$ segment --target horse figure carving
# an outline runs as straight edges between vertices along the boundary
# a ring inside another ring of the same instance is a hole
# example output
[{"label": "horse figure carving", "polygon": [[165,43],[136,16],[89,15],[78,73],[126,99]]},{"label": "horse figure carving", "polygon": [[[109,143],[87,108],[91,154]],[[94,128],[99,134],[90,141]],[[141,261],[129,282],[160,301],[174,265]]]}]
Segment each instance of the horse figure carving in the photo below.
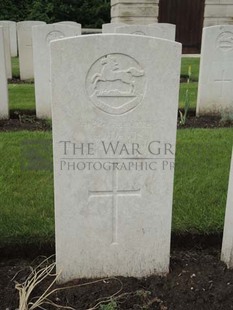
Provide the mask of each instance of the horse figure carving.
[{"label": "horse figure carving", "polygon": [[[99,83],[110,82],[114,82],[119,81],[129,86],[129,90],[128,95],[132,95],[132,97],[135,93],[135,77],[139,77],[144,75],[144,71],[142,70],[138,70],[137,68],[133,67],[128,68],[123,70],[119,68],[119,64],[115,58],[109,55],[102,59],[101,63],[103,67],[100,73],[97,73],[93,76],[91,81],[93,85],[93,89],[94,93],[99,93],[99,91],[97,91],[98,85]],[[122,93],[122,90],[117,89],[112,89],[107,92],[115,91],[115,93],[117,90],[119,94]]]}]

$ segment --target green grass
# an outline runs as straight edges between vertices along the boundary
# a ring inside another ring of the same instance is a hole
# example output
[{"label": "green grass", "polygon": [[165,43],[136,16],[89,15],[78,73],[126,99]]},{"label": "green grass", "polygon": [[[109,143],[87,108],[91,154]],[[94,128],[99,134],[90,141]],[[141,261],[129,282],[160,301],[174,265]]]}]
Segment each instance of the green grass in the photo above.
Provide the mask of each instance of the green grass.
[{"label": "green grass", "polygon": [[179,104],[179,108],[184,108],[185,96],[187,88],[189,91],[190,108],[195,109],[196,107],[197,99],[198,83],[181,83],[180,86]]},{"label": "green grass", "polygon": [[233,133],[232,129],[191,129],[187,130],[178,130],[175,178],[174,205],[173,230],[178,231],[195,231],[207,233],[221,231],[223,227],[224,216],[227,192],[231,153],[232,149]]},{"label": "green grass", "polygon": [[[53,193],[53,174],[49,171],[27,171],[21,170],[21,165],[22,161],[25,157],[25,153],[21,153],[22,147],[22,141],[30,139],[40,139],[44,140],[51,139],[51,133],[41,132],[11,132],[0,134],[0,153],[1,151],[0,163],[0,243],[20,242],[25,243],[33,241],[45,240],[49,240],[53,238],[54,234]],[[52,156],[52,148],[50,152]]]},{"label": "green grass", "polygon": [[13,110],[34,110],[35,108],[35,99],[34,88],[34,84],[10,84],[8,85],[9,95],[10,109]]},{"label": "green grass", "polygon": [[200,58],[196,58],[182,57],[181,71],[181,75],[186,76],[188,75],[189,66],[191,66],[191,72],[192,72],[191,76],[191,80],[194,81],[198,81],[199,73]]},{"label": "green grass", "polygon": [[[34,84],[27,83],[29,84],[9,84],[9,92],[10,110],[35,110],[35,101],[34,88]],[[190,83],[190,84],[184,83],[180,83],[180,90],[179,107],[184,109],[184,101],[186,89],[189,89],[190,99],[191,103],[189,107],[195,109],[196,106],[198,82]],[[199,64],[200,58],[182,58],[181,75],[188,75],[188,68],[190,64],[192,67],[192,75],[191,79],[197,81],[199,72]],[[13,74],[14,77],[19,77],[19,67],[18,58],[12,58]]]},{"label": "green grass", "polygon": [[[9,91],[9,95],[10,109],[13,110],[35,110],[35,103],[34,84],[9,84],[8,87]],[[196,107],[197,93],[198,83],[183,83],[181,84],[180,85],[180,90],[179,107],[182,108],[184,107],[184,102],[186,89],[189,89],[190,101],[191,101],[190,108],[196,109],[194,108]]]},{"label": "green grass", "polygon": [[[187,75],[189,66],[191,65],[192,69],[192,78],[197,81],[198,80],[199,70],[200,58],[196,58],[182,57],[181,74],[182,75]],[[18,77],[20,76],[19,71],[19,61],[18,57],[14,57],[13,59],[12,57],[12,69],[13,77]]]},{"label": "green grass", "polygon": [[12,72],[13,78],[19,78],[20,76],[19,65],[19,61],[18,57],[13,57],[12,60]]},{"label": "green grass", "polygon": [[[177,149],[177,158],[176,162],[173,219],[173,232],[191,232],[195,231],[201,233],[220,232],[223,226],[229,171],[230,160],[233,137],[233,129],[188,129],[178,130]],[[28,132],[14,132],[0,133],[0,198],[0,244],[37,242],[42,241],[52,241],[54,237],[53,183],[53,175],[51,170],[43,171],[29,171],[21,169],[21,164],[26,155],[21,152],[22,141],[38,139],[46,141],[51,138],[51,132]],[[49,160],[52,156],[51,140],[49,143]]]},{"label": "green grass", "polygon": [[181,76],[188,76],[189,66],[191,66],[191,76],[190,83],[182,83],[181,82],[180,87],[179,108],[184,108],[184,106],[185,94],[187,89],[189,90],[190,106],[191,109],[195,109],[197,101],[198,85],[199,72],[200,58],[190,58],[186,57],[188,58],[182,58],[181,72]]}]

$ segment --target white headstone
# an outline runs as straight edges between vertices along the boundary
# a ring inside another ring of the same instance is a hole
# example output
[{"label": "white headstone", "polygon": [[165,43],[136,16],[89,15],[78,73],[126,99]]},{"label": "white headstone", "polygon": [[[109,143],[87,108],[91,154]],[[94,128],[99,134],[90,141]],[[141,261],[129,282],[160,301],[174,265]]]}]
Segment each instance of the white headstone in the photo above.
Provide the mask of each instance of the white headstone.
[{"label": "white headstone", "polygon": [[114,35],[92,35],[51,42],[51,62],[54,157],[56,232],[56,248],[57,270],[62,269],[62,282],[73,278],[115,276],[131,276],[140,277],[152,274],[166,274],[169,270],[171,222],[172,206],[174,151],[176,140],[176,126],[178,103],[181,45],[175,42],[142,36]]},{"label": "white headstone", "polygon": [[216,26],[204,28],[203,32],[201,57],[198,92],[197,109],[197,115],[219,115],[227,113],[233,113],[233,39],[233,26],[227,25],[225,26]]},{"label": "white headstone", "polygon": [[221,260],[225,262],[227,264],[228,268],[233,268],[233,229],[232,231],[233,223],[233,152],[232,155],[231,164],[229,182],[228,193],[226,209],[225,217],[225,221],[223,237]]},{"label": "white headstone", "polygon": [[127,24],[121,23],[106,23],[102,25],[102,33],[115,33],[115,29],[118,27],[124,26]]},{"label": "white headstone", "polygon": [[49,43],[53,40],[69,37],[81,35],[81,27],[73,26],[66,24],[60,24],[55,24],[34,26],[32,31],[33,35],[33,47],[34,67],[35,85],[36,107],[36,114],[38,118],[51,118],[51,103],[50,80],[50,64]]},{"label": "white headstone", "polygon": [[4,37],[3,28],[4,27],[0,26],[0,95],[0,119],[7,119],[9,116],[8,97],[7,77],[6,70],[4,50]]},{"label": "white headstone", "polygon": [[3,28],[4,46],[5,62],[6,66],[7,78],[10,79],[12,78],[12,74],[11,59],[10,41],[10,31],[9,24],[8,22],[0,21],[0,26],[4,27]]},{"label": "white headstone", "polygon": [[37,21],[24,21],[22,22],[18,22],[17,24],[18,44],[19,54],[19,58],[20,76],[21,80],[25,80],[34,78],[33,62],[33,58],[32,37],[32,27],[36,25],[40,25],[45,24],[45,22]]},{"label": "white headstone", "polygon": [[73,21],[61,21],[63,22],[59,22],[59,24],[65,24],[73,26],[77,26],[80,27],[80,32],[81,30],[81,24]]},{"label": "white headstone", "polygon": [[18,53],[17,41],[17,37],[16,22],[12,21],[0,21],[3,22],[7,22],[9,24],[10,38],[10,45],[11,53],[11,57],[17,57]]},{"label": "white headstone", "polygon": [[157,23],[159,24],[147,25],[127,25],[115,28],[115,33],[119,33],[134,34],[149,36],[161,38],[174,41],[175,39],[176,26],[171,24],[161,24]]}]

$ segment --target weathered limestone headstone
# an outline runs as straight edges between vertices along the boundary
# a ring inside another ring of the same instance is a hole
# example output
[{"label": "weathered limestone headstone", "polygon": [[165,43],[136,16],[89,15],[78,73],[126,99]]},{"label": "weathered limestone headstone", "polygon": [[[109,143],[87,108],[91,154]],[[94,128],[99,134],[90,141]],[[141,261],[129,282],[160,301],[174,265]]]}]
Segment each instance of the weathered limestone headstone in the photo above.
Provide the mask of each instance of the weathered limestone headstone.
[{"label": "weathered limestone headstone", "polygon": [[38,118],[51,118],[51,108],[50,75],[50,65],[49,44],[52,40],[81,35],[81,27],[73,26],[66,24],[60,24],[55,24],[34,26],[32,31],[33,33],[33,57],[34,65],[35,85],[36,107],[36,114]]},{"label": "weathered limestone headstone", "polygon": [[80,27],[81,30],[81,24],[73,21],[61,21],[63,22],[59,22],[59,24],[65,24],[73,26],[77,26]]},{"label": "weathered limestone headstone", "polygon": [[9,27],[10,35],[10,43],[11,57],[17,57],[18,53],[17,41],[17,37],[16,22],[12,21],[0,21],[3,22],[8,23]]},{"label": "weathered limestone headstone", "polygon": [[225,262],[227,264],[228,268],[233,268],[233,229],[232,231],[233,223],[233,152],[232,155],[231,164],[229,182],[228,193],[226,209],[225,217],[225,221],[223,237],[221,260]]},{"label": "weathered limestone headstone", "polygon": [[12,78],[12,74],[11,59],[10,41],[10,33],[9,24],[8,22],[0,21],[0,26],[4,27],[3,28],[3,36],[4,40],[3,42],[4,46],[5,64],[6,66],[7,78],[10,79]]},{"label": "weathered limestone headstone", "polygon": [[159,24],[149,25],[128,25],[117,27],[115,29],[115,33],[119,33],[134,34],[143,35],[161,38],[175,41],[176,27],[177,26],[170,24],[163,24],[157,23]]},{"label": "weathered limestone headstone", "polygon": [[4,47],[4,37],[3,28],[4,27],[0,26],[0,119],[7,119],[9,116],[8,97],[7,78],[5,61],[5,57],[4,52],[5,54]]},{"label": "weathered limestone headstone", "polygon": [[34,78],[33,62],[33,58],[32,37],[32,27],[38,25],[46,24],[45,22],[37,21],[25,21],[21,22],[18,22],[17,25],[18,43],[19,53],[19,58],[20,76],[21,80],[25,80]]},{"label": "weathered limestone headstone", "polygon": [[61,281],[85,277],[89,278],[108,276],[147,276],[151,274],[166,274],[169,270],[170,241],[172,206],[174,151],[176,139],[176,124],[178,103],[181,45],[171,41],[142,36],[108,34],[106,35],[92,35],[51,42],[51,61],[54,161],[56,232],[56,248],[57,270],[63,269]]},{"label": "weathered limestone headstone", "polygon": [[233,113],[233,39],[233,26],[228,25],[224,26],[216,26],[204,28],[203,33],[200,68],[198,92],[197,111],[197,115],[223,115]]},{"label": "weathered limestone headstone", "polygon": [[127,24],[121,23],[106,23],[102,25],[102,33],[115,33],[115,29],[118,27],[124,26]]}]

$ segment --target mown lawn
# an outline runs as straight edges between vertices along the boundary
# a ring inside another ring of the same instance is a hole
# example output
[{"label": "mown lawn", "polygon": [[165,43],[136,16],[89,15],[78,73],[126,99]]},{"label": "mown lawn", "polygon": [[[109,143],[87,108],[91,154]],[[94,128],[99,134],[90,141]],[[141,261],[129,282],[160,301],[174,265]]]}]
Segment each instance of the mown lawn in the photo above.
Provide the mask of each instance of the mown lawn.
[{"label": "mown lawn", "polygon": [[9,94],[10,110],[16,111],[19,110],[35,110],[35,101],[34,84],[9,84],[8,86]]},{"label": "mown lawn", "polygon": [[181,76],[187,76],[189,71],[189,67],[191,66],[191,81],[196,82],[198,81],[199,75],[200,58],[199,57],[195,58],[189,57],[182,57],[181,68]]},{"label": "mown lawn", "polygon": [[[188,76],[189,66],[191,66],[191,70],[192,74],[190,83],[181,83],[180,88],[179,107],[184,109],[185,94],[187,89],[189,90],[190,108],[195,109],[196,107],[197,94],[198,84],[199,65],[200,59],[198,58],[186,58],[182,58],[181,76]],[[10,109],[15,111],[16,110],[35,110],[35,103],[34,84],[9,84],[8,88],[9,90],[9,95]],[[18,78],[19,76],[19,69],[18,58],[12,58],[13,77]]]},{"label": "mown lawn", "polygon": [[12,74],[13,78],[18,78],[20,77],[19,62],[19,58],[17,57],[13,57],[12,59],[11,57],[12,63]]},{"label": "mown lawn", "polygon": [[[197,232],[201,233],[220,232],[223,227],[230,161],[233,137],[233,129],[184,129],[178,130],[176,168],[175,173],[173,223],[173,232]],[[39,171],[22,169],[21,165],[26,161],[24,140],[28,140],[44,142],[49,146],[49,152],[48,161],[52,159],[52,144],[50,132],[12,132],[0,133],[0,148],[1,152],[0,161],[0,244],[54,241],[53,179],[52,170]],[[39,144],[38,152],[42,150],[43,144]]]},{"label": "mown lawn", "polygon": [[[20,132],[12,132],[0,133],[0,244],[54,241],[54,236],[53,176],[52,169],[52,149],[51,132],[32,132],[22,131]],[[183,233],[188,232],[209,233],[222,231],[224,218],[229,172],[233,135],[233,129],[184,129],[178,130],[177,141],[177,151],[175,175],[173,217],[173,232]],[[24,110],[35,109],[34,85],[29,83],[23,84],[9,84],[10,109],[15,110]],[[184,76],[188,74],[188,66],[192,66],[191,83],[181,83],[180,92],[180,107],[184,107],[185,91],[188,89],[192,109],[196,107],[199,63],[199,58],[182,58],[182,65],[181,74]],[[24,142],[29,140],[39,141],[38,152],[43,151],[43,145],[47,145],[49,149],[47,159],[50,164],[48,170],[28,170],[24,167],[26,155],[37,157],[32,154]],[[13,73],[16,78],[19,74],[18,63],[18,58],[13,58]]]}]

